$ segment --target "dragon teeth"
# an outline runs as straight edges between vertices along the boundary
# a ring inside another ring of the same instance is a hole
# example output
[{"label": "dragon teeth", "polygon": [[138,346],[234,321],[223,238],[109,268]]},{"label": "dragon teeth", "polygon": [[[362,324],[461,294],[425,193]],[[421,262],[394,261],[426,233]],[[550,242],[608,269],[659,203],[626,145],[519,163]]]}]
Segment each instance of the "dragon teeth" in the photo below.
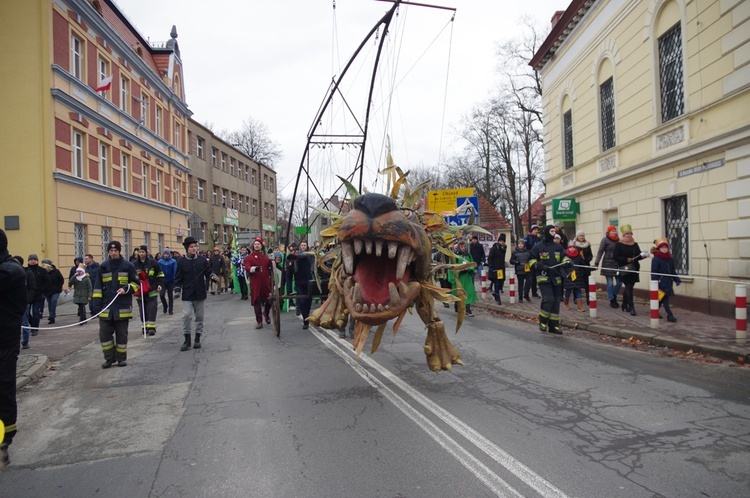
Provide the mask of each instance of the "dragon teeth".
[{"label": "dragon teeth", "polygon": [[393,259],[396,257],[398,249],[398,243],[394,241],[390,241],[387,243],[388,249],[388,257],[389,259]]},{"label": "dragon teeth", "polygon": [[363,240],[359,239],[354,239],[353,243],[354,249],[354,253],[357,255],[361,254],[363,247],[364,243]]},{"label": "dragon teeth", "polygon": [[405,271],[407,265],[411,262],[412,252],[411,248],[407,246],[401,246],[398,250],[398,256],[396,272],[396,278],[399,279],[403,278]]},{"label": "dragon teeth", "polygon": [[362,304],[362,313],[369,313],[369,306],[368,304],[364,304],[363,306]]},{"label": "dragon teeth", "polygon": [[375,253],[377,257],[380,257],[382,253],[384,242],[382,239],[379,239],[375,241]]},{"label": "dragon teeth", "polygon": [[390,305],[391,303],[394,307],[395,306],[399,303],[400,299],[400,297],[397,289],[395,284],[393,282],[389,282],[388,284],[390,299]]},{"label": "dragon teeth", "polygon": [[384,306],[382,304],[378,304],[377,307],[377,311],[380,312],[384,311]]},{"label": "dragon teeth", "polygon": [[404,295],[408,293],[409,289],[409,287],[403,282],[399,282],[398,287],[398,291],[400,295]]},{"label": "dragon teeth", "polygon": [[354,301],[358,303],[362,301],[361,288],[360,284],[356,283],[354,286],[353,293],[353,297]]},{"label": "dragon teeth", "polygon": [[373,246],[373,241],[368,239],[364,241],[365,245],[365,250],[368,255],[372,254]]},{"label": "dragon teeth", "polygon": [[352,275],[354,271],[354,250],[351,242],[341,242],[342,256],[345,273],[349,275]]},{"label": "dragon teeth", "polygon": [[355,306],[355,310],[359,313],[361,313],[363,309],[363,307],[360,303],[356,303]]}]

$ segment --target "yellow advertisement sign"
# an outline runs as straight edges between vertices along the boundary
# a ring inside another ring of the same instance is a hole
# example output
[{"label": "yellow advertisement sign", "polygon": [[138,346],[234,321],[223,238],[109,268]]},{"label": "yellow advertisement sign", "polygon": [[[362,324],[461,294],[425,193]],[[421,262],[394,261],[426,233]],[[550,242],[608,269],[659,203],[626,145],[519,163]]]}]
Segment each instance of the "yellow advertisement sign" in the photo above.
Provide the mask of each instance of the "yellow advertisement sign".
[{"label": "yellow advertisement sign", "polygon": [[459,197],[474,197],[474,188],[459,188],[457,189],[433,190],[427,192],[427,209],[434,212],[454,211],[457,207],[456,200]]}]

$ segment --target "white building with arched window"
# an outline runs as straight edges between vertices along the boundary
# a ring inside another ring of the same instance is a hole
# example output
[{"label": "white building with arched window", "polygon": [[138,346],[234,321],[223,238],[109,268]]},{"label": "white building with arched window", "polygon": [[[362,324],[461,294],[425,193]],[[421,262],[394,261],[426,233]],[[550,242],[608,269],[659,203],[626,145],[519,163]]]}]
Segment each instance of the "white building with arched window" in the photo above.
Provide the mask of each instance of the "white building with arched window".
[{"label": "white building with arched window", "polygon": [[[548,219],[563,219],[569,231],[584,230],[596,251],[608,225],[631,225],[637,242],[647,251],[656,238],[667,237],[684,284],[678,290],[678,302],[716,313],[730,313],[736,283],[750,279],[750,2],[739,0],[573,0],[565,11],[554,13],[552,31],[529,64],[541,74],[543,85],[545,172]],[[561,199],[573,199],[578,212],[557,212]],[[649,275],[644,274],[637,288],[641,295],[647,294]]]}]

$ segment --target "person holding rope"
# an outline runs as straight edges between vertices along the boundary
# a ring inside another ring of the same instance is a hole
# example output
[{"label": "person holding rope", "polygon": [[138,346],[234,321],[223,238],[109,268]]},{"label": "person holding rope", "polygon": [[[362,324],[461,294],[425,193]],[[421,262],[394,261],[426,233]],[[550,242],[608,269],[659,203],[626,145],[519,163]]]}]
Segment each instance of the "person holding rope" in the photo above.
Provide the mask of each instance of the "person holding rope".
[{"label": "person holding rope", "polygon": [[186,255],[177,261],[177,268],[175,276],[175,298],[181,294],[184,306],[182,313],[184,342],[181,347],[180,351],[187,351],[191,346],[191,323],[194,316],[195,322],[195,332],[193,348],[197,349],[201,348],[201,337],[203,333],[204,312],[207,293],[208,282],[218,282],[218,276],[212,272],[210,263],[206,257],[198,255],[197,240],[190,236],[184,239],[183,245],[186,250]]},{"label": "person holding rope", "polygon": [[667,320],[672,323],[677,321],[672,312],[669,302],[669,297],[674,295],[673,283],[678,286],[681,285],[681,279],[677,276],[673,258],[670,251],[669,244],[666,238],[655,240],[656,246],[652,251],[654,256],[651,267],[651,280],[658,280],[658,288],[660,292],[659,307],[663,306],[667,314]]},{"label": "person holding rope", "polygon": [[10,254],[8,250],[8,240],[4,231],[0,228],[0,315],[2,319],[0,323],[0,419],[4,427],[0,436],[0,471],[10,463],[8,449],[16,434],[17,409],[16,386],[17,363],[20,350],[19,345],[21,338],[21,325],[27,305],[26,282],[26,274],[24,268]]},{"label": "person holding rope", "polygon": [[[108,370],[116,361],[119,367],[127,366],[127,349],[129,320],[133,317],[132,300],[133,294],[139,287],[139,282],[134,265],[121,256],[121,242],[113,241],[108,244],[108,260],[101,263],[94,285],[92,304],[92,310],[94,314],[99,313],[99,336],[105,361],[101,367]],[[103,303],[110,303],[107,308],[103,308]]]},{"label": "person holding rope", "polygon": [[621,227],[622,236],[615,246],[613,256],[618,265],[620,272],[619,278],[624,287],[623,295],[622,310],[636,316],[633,299],[633,290],[636,283],[639,282],[639,273],[640,267],[639,260],[648,258],[649,253],[641,250],[639,246],[634,240],[631,225],[627,224]]},{"label": "person holding rope", "polygon": [[531,251],[530,267],[534,272],[542,300],[539,313],[539,326],[541,331],[556,334],[562,334],[559,324],[560,303],[565,275],[564,267],[572,267],[572,263],[566,254],[564,249],[554,238],[556,234],[554,225],[547,225],[544,229],[542,241],[534,245]]},{"label": "person holding rope", "polygon": [[136,298],[139,308],[142,325],[142,332],[143,336],[154,336],[156,332],[156,322],[158,311],[158,301],[164,278],[164,274],[155,259],[149,255],[147,245],[141,245],[138,250],[138,256],[134,262],[136,272],[141,283],[140,292],[137,293]]},{"label": "person holding rope", "polygon": [[73,303],[77,305],[78,309],[78,316],[80,321],[79,326],[83,326],[86,320],[86,307],[92,299],[93,293],[93,288],[90,278],[86,273],[85,267],[82,262],[75,271],[74,275],[69,280],[68,286],[74,288],[73,297]]},{"label": "person holding rope", "polygon": [[619,240],[617,229],[614,225],[608,225],[606,235],[602,239],[593,266],[598,269],[601,260],[602,267],[600,272],[606,279],[606,288],[611,308],[617,308],[620,306],[617,299],[622,283],[619,278],[617,270],[618,265],[614,258],[614,250],[616,245]]}]

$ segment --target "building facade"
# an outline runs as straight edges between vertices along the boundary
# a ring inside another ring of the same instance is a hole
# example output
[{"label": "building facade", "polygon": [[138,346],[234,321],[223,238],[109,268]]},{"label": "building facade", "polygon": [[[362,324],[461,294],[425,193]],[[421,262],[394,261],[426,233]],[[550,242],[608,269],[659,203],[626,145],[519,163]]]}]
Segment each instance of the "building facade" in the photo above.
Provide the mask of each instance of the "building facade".
[{"label": "building facade", "polygon": [[[693,0],[573,0],[566,11],[555,13],[552,31],[530,63],[542,75],[545,151],[546,205],[549,219],[565,220],[568,231],[584,230],[596,251],[608,225],[631,225],[637,242],[647,251],[660,236],[668,238],[683,285],[677,294],[709,310],[725,309],[734,300],[735,282],[746,282],[750,274],[750,71],[750,2],[738,0],[697,1]],[[649,274],[645,274],[637,288],[643,294],[648,288]]]},{"label": "building facade", "polygon": [[275,171],[266,165],[258,163],[196,121],[190,118],[188,125],[188,137],[190,145],[189,208],[191,212],[188,218],[190,232],[199,242],[199,247],[204,250],[216,247],[225,248],[232,246],[235,236],[240,244],[250,244],[255,236],[262,236],[268,248],[277,243],[277,187]]},{"label": "building facade", "polygon": [[0,66],[0,109],[0,151],[3,186],[0,208],[13,251],[18,254],[35,253],[54,260],[62,268],[72,263],[74,257],[90,253],[100,260],[105,258],[108,241],[121,240],[124,254],[145,242],[152,252],[178,244],[187,233],[188,199],[188,156],[187,125],[190,112],[185,103],[182,66],[175,27],[168,42],[157,44],[146,42],[111,1],[102,0],[11,0],[4,2],[0,38],[5,48]]}]

